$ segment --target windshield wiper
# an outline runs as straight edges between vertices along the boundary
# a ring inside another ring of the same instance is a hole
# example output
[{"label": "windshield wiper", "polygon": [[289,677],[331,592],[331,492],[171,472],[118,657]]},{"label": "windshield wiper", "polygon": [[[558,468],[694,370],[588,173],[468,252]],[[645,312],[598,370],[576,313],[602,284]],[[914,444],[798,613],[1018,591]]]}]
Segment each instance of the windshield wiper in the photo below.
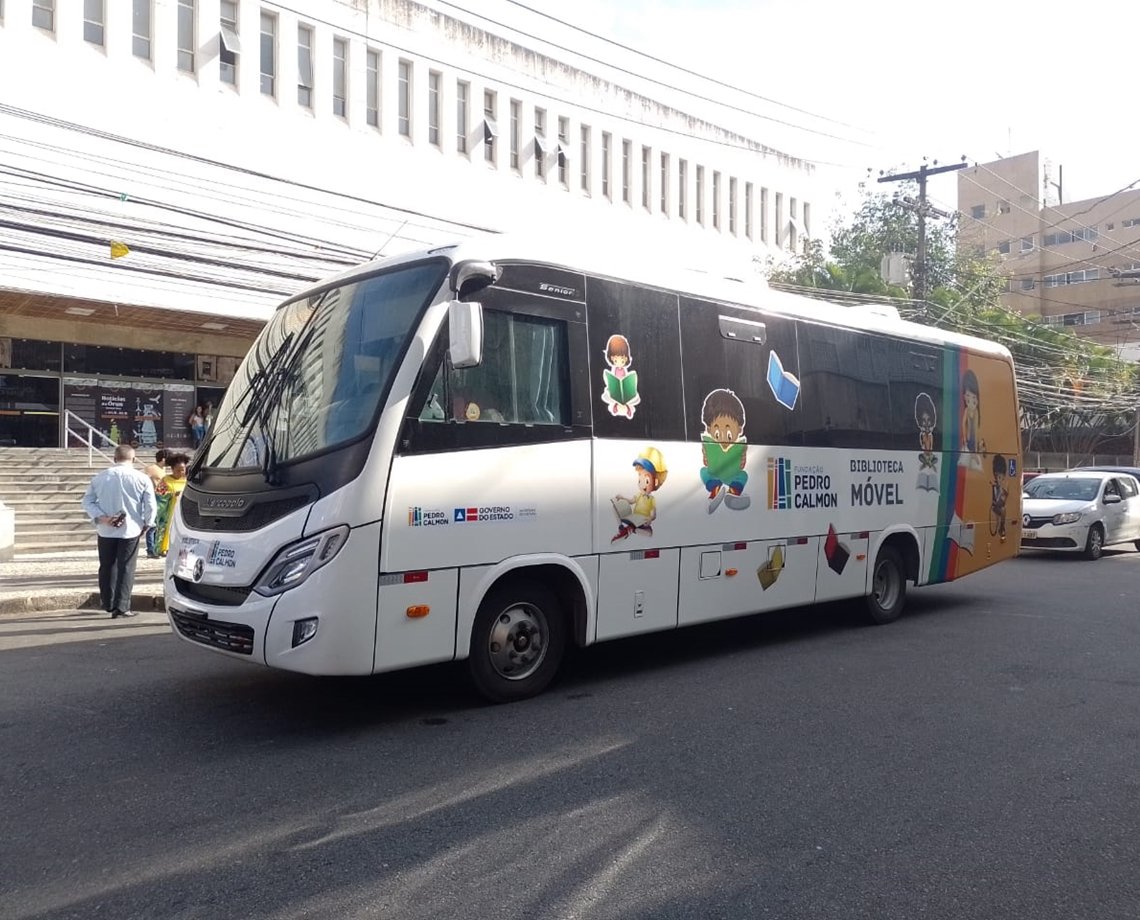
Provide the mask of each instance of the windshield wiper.
[{"label": "windshield wiper", "polygon": [[276,430],[282,406],[282,397],[287,387],[297,379],[297,359],[306,350],[317,328],[316,317],[318,313],[314,312],[303,329],[299,338],[290,350],[287,358],[277,363],[258,400],[261,410],[255,417],[264,439],[264,454],[262,458],[262,471],[266,484],[273,486],[281,484],[278,466],[278,451],[276,443]]}]

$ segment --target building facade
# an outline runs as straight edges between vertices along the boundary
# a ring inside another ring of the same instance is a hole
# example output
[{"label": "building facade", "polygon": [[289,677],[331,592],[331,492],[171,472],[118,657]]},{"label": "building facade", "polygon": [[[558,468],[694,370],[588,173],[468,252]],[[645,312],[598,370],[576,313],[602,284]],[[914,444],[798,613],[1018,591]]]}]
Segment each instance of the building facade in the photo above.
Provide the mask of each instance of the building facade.
[{"label": "building facade", "polygon": [[811,163],[765,144],[746,124],[704,94],[648,79],[636,54],[614,48],[604,59],[576,51],[582,35],[547,21],[542,37],[435,0],[295,0],[288,4],[247,0],[0,0],[0,136],[0,445],[41,446],[78,442],[66,432],[87,423],[117,440],[135,439],[145,447],[189,443],[184,418],[192,406],[217,399],[274,305],[313,281],[369,258],[436,245],[481,232],[565,232],[615,239],[656,239],[694,254],[731,252],[745,259],[803,246],[812,231],[812,204],[825,198]]},{"label": "building facade", "polygon": [[1036,151],[961,170],[958,175],[959,242],[977,255],[998,258],[1009,279],[1003,300],[1010,308],[1051,325],[1060,326],[1114,349],[1132,360],[1140,358],[1140,214],[1140,190],[1107,191],[1103,197],[1075,202],[1064,201],[1062,174],[1044,162]]}]

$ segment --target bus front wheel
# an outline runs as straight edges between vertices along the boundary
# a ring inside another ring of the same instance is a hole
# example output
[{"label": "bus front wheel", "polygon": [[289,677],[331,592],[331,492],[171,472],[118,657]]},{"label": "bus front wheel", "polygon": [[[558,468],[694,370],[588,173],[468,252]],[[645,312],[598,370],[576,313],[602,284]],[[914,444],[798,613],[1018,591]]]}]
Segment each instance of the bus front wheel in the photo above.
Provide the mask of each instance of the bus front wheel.
[{"label": "bus front wheel", "polygon": [[555,594],[547,588],[534,582],[518,580],[496,586],[482,602],[474,623],[470,645],[469,670],[476,690],[492,702],[509,702],[526,698],[542,692],[553,678],[561,662],[566,645],[566,623],[562,608]]},{"label": "bus front wheel", "polygon": [[879,552],[874,565],[871,582],[871,589],[866,599],[866,611],[871,622],[879,625],[892,622],[901,616],[906,596],[906,576],[902,558],[898,551],[890,546],[884,546]]}]

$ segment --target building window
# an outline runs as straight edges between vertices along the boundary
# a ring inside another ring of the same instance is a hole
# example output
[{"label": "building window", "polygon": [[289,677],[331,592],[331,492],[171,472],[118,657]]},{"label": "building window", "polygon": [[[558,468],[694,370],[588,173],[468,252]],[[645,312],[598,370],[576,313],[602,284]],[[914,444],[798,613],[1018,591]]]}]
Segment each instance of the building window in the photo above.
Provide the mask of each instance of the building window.
[{"label": "building window", "polygon": [[745,222],[745,235],[747,239],[753,240],[754,216],[753,185],[751,182],[745,184],[744,214]]},{"label": "building window", "polygon": [[811,208],[810,203],[803,203],[803,220],[802,222],[804,235],[807,239],[811,239]]},{"label": "building window", "polygon": [[768,218],[769,210],[769,193],[767,188],[762,187],[760,191],[760,237],[762,242],[767,243],[769,240],[769,222]]},{"label": "building window", "polygon": [[498,131],[496,117],[497,103],[496,92],[488,90],[484,90],[484,155],[487,162],[494,164],[495,156],[494,144]]},{"label": "building window", "polygon": [[608,132],[603,132],[601,139],[601,167],[602,171],[601,188],[602,195],[607,199],[612,199],[611,175],[612,163],[612,135]]},{"label": "building window", "polygon": [[670,170],[669,156],[663,152],[660,156],[660,179],[659,183],[660,189],[660,212],[668,216],[669,210],[669,204],[668,197]]},{"label": "building window", "polygon": [[971,216],[973,219],[980,220],[985,218],[985,205],[983,204],[977,205],[971,207]]},{"label": "building window", "polygon": [[733,236],[737,235],[737,179],[734,177],[730,177],[729,182],[728,200],[729,222],[729,231]]},{"label": "building window", "polygon": [[177,43],[178,41],[177,65],[179,70],[189,73],[195,73],[196,26],[195,22],[196,18],[195,0],[178,0]]},{"label": "building window", "polygon": [[546,110],[536,107],[534,113],[535,147],[534,153],[535,159],[535,176],[544,180],[546,176],[546,122]]},{"label": "building window", "polygon": [[1140,226],[1140,217],[1134,217],[1121,220],[1121,228],[1128,228]]},{"label": "building window", "polygon": [[298,28],[298,103],[304,107],[312,109],[313,71],[313,28],[301,24]]},{"label": "building window", "polygon": [[1011,212],[1011,205],[1009,201],[1005,200],[999,200],[998,205],[998,214],[1007,214]]},{"label": "building window", "polygon": [[683,220],[687,219],[687,161],[684,159],[679,159],[678,164],[678,192],[677,199],[678,217]]},{"label": "building window", "polygon": [[1004,254],[1010,254],[1011,250],[1011,241],[1006,240],[999,243],[997,248],[999,253]]},{"label": "building window", "polygon": [[558,148],[557,152],[559,181],[568,190],[568,162],[570,118],[560,117],[558,121]]},{"label": "building window", "polygon": [[632,179],[632,166],[631,162],[632,150],[632,142],[628,140],[623,140],[622,149],[622,201],[630,205],[632,198],[632,193],[631,189]]},{"label": "building window", "polygon": [[347,117],[347,89],[348,43],[346,39],[334,37],[333,42],[333,104],[332,109],[334,114],[341,117]]},{"label": "building window", "polygon": [[1020,247],[1021,252],[1025,252],[1032,251],[1034,247],[1033,242],[1033,237],[1031,236],[1021,238]]},{"label": "building window", "polygon": [[237,62],[240,51],[240,43],[238,37],[238,0],[220,0],[220,30],[219,69],[221,82],[236,86],[237,80]]},{"label": "building window", "polygon": [[133,54],[137,57],[147,60],[151,59],[152,26],[151,21],[151,8],[152,0],[133,0],[132,28],[133,32],[132,47]]},{"label": "building window", "polygon": [[642,206],[647,210],[651,210],[651,149],[643,145],[641,152]]},{"label": "building window", "polygon": [[712,175],[712,187],[711,191],[712,197],[712,224],[714,229],[721,230],[721,208],[720,210],[721,175],[718,171],[714,171]]},{"label": "building window", "polygon": [[793,197],[789,199],[789,221],[788,238],[789,244],[788,248],[794,252],[798,250],[799,239],[798,228],[798,203],[796,198]]},{"label": "building window", "polygon": [[100,46],[104,45],[105,30],[104,13],[104,0],[84,0],[84,41]]},{"label": "building window", "polygon": [[1030,278],[1020,280],[1020,289],[1023,291],[1032,291],[1035,287],[1035,279]]},{"label": "building window", "polygon": [[513,99],[509,103],[510,115],[510,165],[512,169],[520,170],[521,127],[520,123],[521,115],[521,102]]},{"label": "building window", "polygon": [[366,119],[369,126],[380,128],[380,69],[381,55],[379,51],[369,48],[366,52]]},{"label": "building window", "polygon": [[435,71],[429,71],[428,96],[428,142],[437,147],[442,148],[440,123],[441,119],[441,93],[442,73]]},{"label": "building window", "polygon": [[467,82],[457,80],[457,127],[457,137],[456,146],[457,152],[467,154],[468,148],[469,114],[468,115],[470,86]]},{"label": "building window", "polygon": [[581,166],[580,172],[581,184],[581,190],[590,195],[590,128],[585,125],[580,126]]},{"label": "building window", "polygon": [[695,216],[696,222],[700,225],[704,226],[704,167],[699,164],[696,168],[695,212]]},{"label": "building window", "polygon": [[398,63],[398,133],[405,137],[411,137],[411,115],[412,107],[411,102],[412,88],[411,84],[412,76],[412,62],[402,59]]},{"label": "building window", "polygon": [[784,219],[783,204],[783,194],[778,192],[775,195],[775,223],[776,237],[775,241],[777,248],[783,248],[786,235],[786,228]]},{"label": "building window", "polygon": [[276,60],[276,39],[277,17],[271,13],[261,12],[260,18],[260,88],[262,93],[271,96],[275,96]]},{"label": "building window", "polygon": [[42,29],[48,32],[54,32],[55,0],[33,0],[32,11],[32,23],[34,27]]}]

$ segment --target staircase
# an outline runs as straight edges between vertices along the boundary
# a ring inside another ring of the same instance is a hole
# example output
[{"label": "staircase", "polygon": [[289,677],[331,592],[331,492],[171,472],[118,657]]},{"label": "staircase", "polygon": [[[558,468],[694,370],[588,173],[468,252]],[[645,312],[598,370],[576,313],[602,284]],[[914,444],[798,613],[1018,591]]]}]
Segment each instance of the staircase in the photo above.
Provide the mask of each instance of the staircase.
[{"label": "staircase", "polygon": [[[96,529],[81,508],[81,499],[92,477],[110,464],[96,453],[88,464],[88,449],[0,448],[0,501],[15,511],[15,553],[20,554],[38,554],[77,550],[94,550],[96,546]],[[153,461],[153,452],[136,456],[136,465],[140,468]]]}]

